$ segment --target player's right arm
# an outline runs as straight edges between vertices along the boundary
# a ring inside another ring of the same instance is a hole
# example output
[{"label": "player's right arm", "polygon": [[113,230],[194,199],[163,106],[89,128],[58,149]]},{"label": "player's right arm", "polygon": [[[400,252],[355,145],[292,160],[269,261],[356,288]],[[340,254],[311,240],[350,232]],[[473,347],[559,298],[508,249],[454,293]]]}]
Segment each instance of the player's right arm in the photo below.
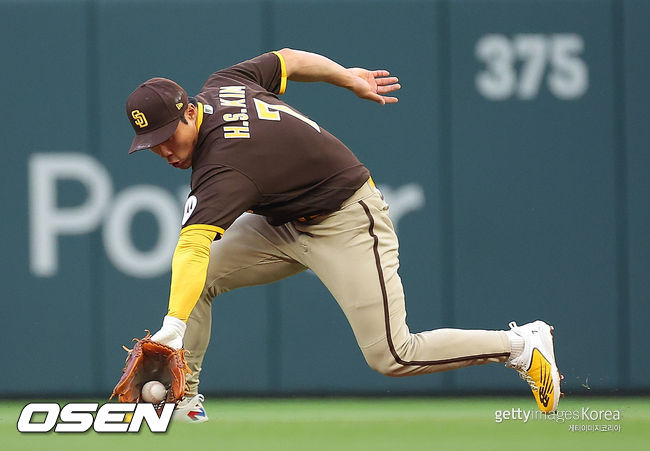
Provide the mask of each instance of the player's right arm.
[{"label": "player's right arm", "polygon": [[292,81],[309,82],[325,82],[351,90],[359,97],[383,104],[388,103],[395,103],[399,100],[395,97],[384,95],[400,89],[397,77],[391,77],[389,72],[385,70],[377,70],[371,71],[361,68],[346,68],[326,57],[319,54],[286,48],[276,52],[282,56],[287,78]]}]

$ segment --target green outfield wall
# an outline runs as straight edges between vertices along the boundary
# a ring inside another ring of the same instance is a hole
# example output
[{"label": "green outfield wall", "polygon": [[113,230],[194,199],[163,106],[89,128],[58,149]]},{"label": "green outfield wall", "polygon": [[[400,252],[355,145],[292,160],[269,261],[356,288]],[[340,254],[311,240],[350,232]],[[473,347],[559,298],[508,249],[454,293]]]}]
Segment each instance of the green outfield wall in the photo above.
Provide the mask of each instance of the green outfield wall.
[{"label": "green outfield wall", "polygon": [[[650,390],[650,65],[650,1],[644,0],[237,1],[0,1],[2,196],[2,297],[0,397],[109,395],[124,366],[123,343],[159,327],[167,305],[171,257],[178,234],[190,173],[174,170],[147,152],[126,155],[133,134],[124,112],[125,99],[138,83],[156,75],[175,79],[193,95],[212,72],[269,50],[289,47],[322,53],[347,66],[388,69],[401,79],[400,103],[384,107],[359,100],[350,93],[328,85],[291,83],[284,98],[344,141],[369,168],[389,202],[400,240],[401,276],[405,286],[411,331],[443,327],[502,329],[512,320],[522,323],[542,317],[556,326],[557,359],[569,394],[619,393]],[[213,304],[213,332],[200,387],[207,394],[310,394],[525,393],[528,386],[499,364],[450,373],[392,380],[369,369],[336,302],[313,274],[305,273],[273,285],[243,289],[221,296]]]}]

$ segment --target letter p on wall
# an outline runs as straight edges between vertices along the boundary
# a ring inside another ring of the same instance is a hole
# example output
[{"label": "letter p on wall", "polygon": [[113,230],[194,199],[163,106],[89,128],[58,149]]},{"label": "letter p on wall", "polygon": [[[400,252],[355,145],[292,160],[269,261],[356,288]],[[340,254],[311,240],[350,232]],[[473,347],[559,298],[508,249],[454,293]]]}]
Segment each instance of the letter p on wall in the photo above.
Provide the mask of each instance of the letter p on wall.
[{"label": "letter p on wall", "polygon": [[[54,154],[38,153],[30,156],[28,173],[29,187],[30,254],[30,269],[36,276],[49,277],[57,273],[58,265],[58,234],[76,235],[86,233],[96,228],[100,222],[107,208],[112,192],[112,184],[111,179],[105,168],[96,160],[90,156],[78,153],[58,153]],[[57,184],[58,180],[74,180],[83,184],[87,192],[87,197],[82,204],[72,207],[57,207]]]}]

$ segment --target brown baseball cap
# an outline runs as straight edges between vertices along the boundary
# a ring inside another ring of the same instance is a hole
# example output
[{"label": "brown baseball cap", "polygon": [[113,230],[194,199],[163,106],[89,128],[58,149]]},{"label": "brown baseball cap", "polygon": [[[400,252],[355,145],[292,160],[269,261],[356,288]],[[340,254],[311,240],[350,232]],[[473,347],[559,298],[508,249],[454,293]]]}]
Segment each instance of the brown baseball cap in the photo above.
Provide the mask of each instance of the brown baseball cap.
[{"label": "brown baseball cap", "polygon": [[131,93],[126,102],[126,113],[136,134],[131,146],[129,153],[153,147],[165,141],[173,135],[181,118],[184,114],[188,104],[188,98],[184,89],[173,81],[165,78],[152,78],[143,83]]}]

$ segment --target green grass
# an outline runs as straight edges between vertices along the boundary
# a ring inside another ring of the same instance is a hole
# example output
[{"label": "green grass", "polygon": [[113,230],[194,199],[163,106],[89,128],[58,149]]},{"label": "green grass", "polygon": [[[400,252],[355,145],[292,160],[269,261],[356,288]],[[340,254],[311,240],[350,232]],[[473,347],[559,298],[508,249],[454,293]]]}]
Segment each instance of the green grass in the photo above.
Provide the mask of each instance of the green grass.
[{"label": "green grass", "polygon": [[[594,410],[608,409],[623,411],[620,421],[582,421],[570,420],[563,423],[546,419],[531,419],[527,423],[512,420],[495,423],[495,410],[518,408],[528,411],[535,407],[533,398],[418,398],[338,399],[321,399],[213,400],[205,403],[211,421],[203,424],[172,424],[168,433],[154,434],[147,430],[136,434],[98,434],[94,432],[79,434],[21,434],[15,429],[19,413],[26,402],[0,401],[0,447],[4,450],[120,450],[165,448],[176,450],[338,450],[488,450],[492,449],[529,451],[538,449],[563,450],[647,449],[650,438],[650,398],[579,398],[564,400],[559,407],[561,411],[580,411],[584,406]],[[621,432],[573,432],[569,430],[570,424],[611,424],[620,426]]]}]

